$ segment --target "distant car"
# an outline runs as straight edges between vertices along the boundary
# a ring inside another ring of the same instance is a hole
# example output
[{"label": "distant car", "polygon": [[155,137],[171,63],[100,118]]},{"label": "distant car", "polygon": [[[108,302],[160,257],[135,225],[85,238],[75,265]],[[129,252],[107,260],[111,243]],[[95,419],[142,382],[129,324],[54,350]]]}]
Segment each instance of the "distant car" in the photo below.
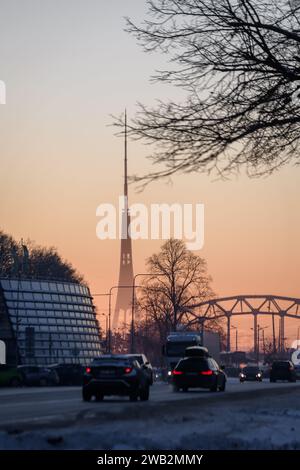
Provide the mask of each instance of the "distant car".
[{"label": "distant car", "polygon": [[23,378],[22,375],[16,366],[6,365],[2,365],[1,363],[0,368],[0,386],[12,386],[14,387],[21,386],[23,382]]},{"label": "distant car", "polygon": [[270,382],[275,382],[278,380],[285,380],[291,382],[296,382],[297,378],[295,368],[292,362],[290,361],[274,361],[271,368],[270,375]]},{"label": "distant car", "polygon": [[81,364],[56,364],[46,367],[50,369],[55,370],[59,378],[59,385],[82,385],[83,382],[84,368]]},{"label": "distant car", "polygon": [[145,371],[148,377],[149,383],[149,385],[153,385],[154,378],[153,369],[151,364],[148,360],[146,356],[143,354],[128,354],[127,356],[137,360],[141,366]]},{"label": "distant car", "polygon": [[37,385],[35,386],[59,385],[59,378],[57,373],[55,369],[51,369],[44,367],[38,366],[22,365],[17,367],[23,378],[23,383],[28,386],[32,386]]},{"label": "distant car", "polygon": [[263,378],[263,373],[258,367],[252,366],[245,366],[241,371],[239,375],[240,381],[240,382],[249,381],[257,381],[261,382]]},{"label": "distant car", "polygon": [[116,395],[121,396],[129,396],[131,401],[135,401],[139,398],[143,401],[149,400],[149,379],[146,371],[141,366],[137,360],[127,355],[105,355],[95,359],[90,366],[86,368],[82,391],[82,397],[84,401],[90,401],[94,395],[97,401],[101,401],[106,396]]},{"label": "distant car", "polygon": [[209,357],[186,357],[179,361],[172,373],[172,378],[173,390],[176,392],[181,390],[186,391],[190,388],[205,388],[214,391],[225,391],[227,378],[224,372],[213,358]]}]

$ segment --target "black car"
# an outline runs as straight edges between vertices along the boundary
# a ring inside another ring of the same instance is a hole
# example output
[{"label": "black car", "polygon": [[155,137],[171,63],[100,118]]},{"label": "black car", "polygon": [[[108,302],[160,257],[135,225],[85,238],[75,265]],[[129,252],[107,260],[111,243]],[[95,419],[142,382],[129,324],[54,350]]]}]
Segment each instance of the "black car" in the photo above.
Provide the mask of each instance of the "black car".
[{"label": "black car", "polygon": [[210,357],[185,357],[179,361],[172,373],[173,390],[177,392],[181,390],[186,391],[190,388],[205,388],[214,391],[225,391],[226,385],[226,376],[223,370],[218,365],[214,359]]},{"label": "black car", "polygon": [[84,368],[81,364],[71,364],[67,363],[65,364],[55,364],[48,367],[50,369],[54,369],[57,374],[59,378],[59,385],[82,385],[83,382]]},{"label": "black car", "polygon": [[22,375],[23,379],[23,383],[28,386],[32,386],[35,385],[40,386],[55,385],[59,385],[59,377],[54,369],[50,369],[46,367],[36,366],[31,366],[24,365],[18,366],[18,370]]},{"label": "black car", "polygon": [[259,367],[253,366],[245,366],[241,371],[239,375],[240,381],[240,382],[249,381],[259,381],[261,382],[263,378],[263,374]]},{"label": "black car", "polygon": [[146,356],[143,354],[128,354],[127,356],[134,359],[138,361],[141,366],[145,371],[148,377],[149,383],[149,385],[153,385],[154,378],[153,369],[151,364],[148,360]]},{"label": "black car", "polygon": [[106,355],[96,359],[92,362],[91,366],[87,367],[84,376],[82,395],[84,401],[90,401],[94,395],[97,401],[103,400],[104,396],[118,395],[121,396],[129,396],[131,401],[135,401],[139,398],[143,401],[149,400],[149,382],[147,374],[136,359],[127,355]]},{"label": "black car", "polygon": [[270,382],[275,382],[278,380],[285,380],[291,382],[296,382],[297,378],[295,368],[292,362],[290,361],[274,361],[271,368],[270,375]]}]

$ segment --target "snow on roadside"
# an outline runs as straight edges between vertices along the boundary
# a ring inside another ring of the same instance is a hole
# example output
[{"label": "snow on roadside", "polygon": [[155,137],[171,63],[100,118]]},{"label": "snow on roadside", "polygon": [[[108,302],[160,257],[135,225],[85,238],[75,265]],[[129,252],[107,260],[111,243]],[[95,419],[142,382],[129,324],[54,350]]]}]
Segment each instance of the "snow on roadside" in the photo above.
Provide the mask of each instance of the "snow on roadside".
[{"label": "snow on roadside", "polygon": [[0,431],[0,449],[94,449],[98,450],[121,449],[201,449],[300,449],[300,412],[296,409],[276,409],[264,408],[251,410],[239,407],[232,410],[216,407],[211,409],[201,410],[201,414],[187,412],[179,416],[165,416],[160,419],[148,419],[143,421],[133,420],[107,422],[97,425],[38,431],[9,433]]}]

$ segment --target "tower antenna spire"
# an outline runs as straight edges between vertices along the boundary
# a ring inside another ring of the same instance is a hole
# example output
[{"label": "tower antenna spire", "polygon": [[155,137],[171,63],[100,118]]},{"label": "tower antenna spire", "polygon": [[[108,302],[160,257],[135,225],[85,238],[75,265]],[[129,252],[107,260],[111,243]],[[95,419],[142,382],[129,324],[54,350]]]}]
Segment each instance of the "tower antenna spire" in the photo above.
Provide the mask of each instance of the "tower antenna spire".
[{"label": "tower antenna spire", "polygon": [[[122,287],[118,288],[113,323],[113,328],[117,328],[120,320],[125,325],[127,324],[128,314],[131,310],[132,296],[132,288],[134,279],[132,253],[132,240],[128,233],[128,228],[130,225],[130,213],[128,209],[128,200],[127,161],[127,112],[125,108],[124,129],[124,195],[126,199],[124,209],[122,213],[122,222],[121,233],[127,236],[121,238],[121,245],[120,262],[118,286]],[[124,286],[131,286],[128,288],[124,288]]]},{"label": "tower antenna spire", "polygon": [[125,133],[124,146],[124,196],[127,197],[128,195],[128,185],[127,176],[128,178],[127,171],[127,111],[125,107],[125,130],[124,135]]}]

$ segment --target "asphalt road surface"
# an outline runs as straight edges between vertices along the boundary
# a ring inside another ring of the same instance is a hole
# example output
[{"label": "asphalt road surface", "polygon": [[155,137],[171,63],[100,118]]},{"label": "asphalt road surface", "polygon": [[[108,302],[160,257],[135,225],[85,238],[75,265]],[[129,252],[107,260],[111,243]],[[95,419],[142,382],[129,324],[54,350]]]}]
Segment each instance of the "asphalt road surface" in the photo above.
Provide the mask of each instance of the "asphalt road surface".
[{"label": "asphalt road surface", "polygon": [[300,393],[300,381],[295,384],[285,383],[270,384],[267,380],[261,383],[253,382],[240,383],[237,379],[228,379],[226,393],[218,392],[214,393],[204,390],[192,390],[186,393],[174,393],[169,385],[162,383],[155,383],[152,388],[149,402],[142,402],[130,403],[128,398],[108,397],[102,402],[92,402],[88,403],[81,401],[81,387],[61,387],[6,389],[0,389],[0,430],[14,431],[19,429],[26,430],[46,427],[78,425],[82,422],[86,424],[90,422],[95,423],[122,417],[126,420],[126,416],[141,418],[145,415],[159,413],[168,409],[173,410],[176,402],[180,402],[180,408],[185,407],[191,408],[197,406],[202,408],[207,404],[219,404],[226,401],[227,407],[240,401],[251,402],[259,402],[260,398],[273,397],[283,394]]}]

